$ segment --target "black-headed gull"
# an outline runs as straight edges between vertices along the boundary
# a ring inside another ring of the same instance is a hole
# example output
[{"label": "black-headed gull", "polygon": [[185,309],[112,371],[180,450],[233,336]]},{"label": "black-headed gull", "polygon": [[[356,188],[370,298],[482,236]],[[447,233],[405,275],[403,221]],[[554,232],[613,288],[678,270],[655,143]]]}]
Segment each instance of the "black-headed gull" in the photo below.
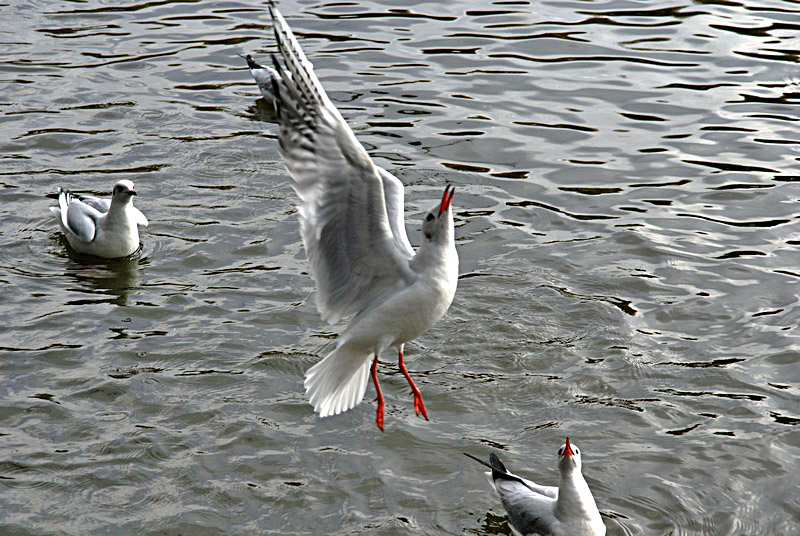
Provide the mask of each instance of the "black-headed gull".
[{"label": "black-headed gull", "polygon": [[486,473],[491,484],[499,496],[505,509],[509,515],[511,527],[517,535],[550,536],[605,536],[606,529],[589,488],[581,472],[581,459],[580,450],[566,438],[566,442],[558,451],[558,465],[560,477],[558,486],[542,486],[509,472],[495,454],[490,454],[490,464],[471,455],[464,453],[469,457],[490,468],[491,472]]},{"label": "black-headed gull", "polygon": [[102,199],[90,196],[81,196],[73,194],[67,190],[60,188],[57,196],[59,207],[49,207],[57,219],[70,245],[74,249],[79,252],[106,258],[116,258],[129,256],[139,248],[139,240],[138,225],[147,226],[148,222],[144,215],[132,204],[132,196],[137,195],[131,180],[120,180],[114,186],[111,199]]},{"label": "black-headed gull", "polygon": [[355,315],[337,341],[336,348],[306,373],[305,388],[311,404],[322,417],[338,414],[356,406],[364,398],[370,373],[377,393],[376,425],[384,430],[384,402],[377,376],[378,356],[391,347],[398,351],[400,370],[411,387],[416,414],[428,418],[421,394],[404,367],[403,344],[428,330],[445,314],[453,299],[457,287],[458,264],[451,207],[454,190],[447,186],[440,203],[423,218],[421,246],[415,253],[409,242],[405,230],[403,184],[387,171],[375,165],[327,95],[283,17],[272,7],[274,30],[281,56],[292,76],[282,78],[275,86],[281,152],[300,200],[298,207],[301,234],[317,288],[317,305],[323,319],[332,324],[347,316]]},{"label": "black-headed gull", "polygon": [[270,66],[263,66],[254,61],[250,54],[244,56],[238,55],[245,59],[252,75],[255,80],[260,91],[265,100],[272,104],[275,100],[275,96],[273,86],[275,84],[279,84],[281,80],[281,76],[277,70]]}]

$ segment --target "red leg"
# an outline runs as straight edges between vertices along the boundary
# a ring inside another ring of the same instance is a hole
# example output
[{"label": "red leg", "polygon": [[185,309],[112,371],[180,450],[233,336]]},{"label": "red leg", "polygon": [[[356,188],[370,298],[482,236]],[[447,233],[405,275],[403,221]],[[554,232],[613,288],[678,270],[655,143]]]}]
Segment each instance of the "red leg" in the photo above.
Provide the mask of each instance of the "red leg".
[{"label": "red leg", "polygon": [[377,395],[375,400],[378,402],[376,413],[376,423],[378,428],[382,431],[384,430],[384,400],[377,376],[377,371],[378,357],[376,354],[371,369],[371,374]]},{"label": "red leg", "polygon": [[405,366],[403,353],[401,349],[399,352],[399,366],[400,370],[406,379],[412,389],[411,393],[414,397],[414,407],[416,415],[421,415],[428,421],[428,417],[421,393],[410,376]]}]

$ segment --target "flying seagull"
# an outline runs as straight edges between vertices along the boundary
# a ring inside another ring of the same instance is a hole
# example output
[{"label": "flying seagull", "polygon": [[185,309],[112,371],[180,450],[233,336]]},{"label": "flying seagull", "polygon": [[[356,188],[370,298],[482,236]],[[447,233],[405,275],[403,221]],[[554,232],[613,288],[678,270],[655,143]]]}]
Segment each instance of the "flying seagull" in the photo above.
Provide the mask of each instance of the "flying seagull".
[{"label": "flying seagull", "polygon": [[[270,8],[281,59],[291,75],[273,79],[281,151],[298,197],[300,231],[317,289],[316,300],[323,319],[332,324],[352,315],[334,350],[307,371],[304,384],[310,402],[321,417],[339,414],[358,405],[364,396],[370,374],[377,394],[376,425],[384,430],[384,401],[377,375],[378,356],[390,348],[398,351],[400,369],[413,391],[415,414],[428,418],[422,395],[406,370],[403,353],[404,343],[424,333],[444,315],[454,298],[458,275],[458,256],[455,248],[452,206],[454,188],[446,187],[440,203],[423,217],[421,245],[415,253],[405,233],[403,185],[397,178],[374,163],[325,92],[286,21],[274,6]],[[272,57],[277,71],[282,71],[277,57]]]}]

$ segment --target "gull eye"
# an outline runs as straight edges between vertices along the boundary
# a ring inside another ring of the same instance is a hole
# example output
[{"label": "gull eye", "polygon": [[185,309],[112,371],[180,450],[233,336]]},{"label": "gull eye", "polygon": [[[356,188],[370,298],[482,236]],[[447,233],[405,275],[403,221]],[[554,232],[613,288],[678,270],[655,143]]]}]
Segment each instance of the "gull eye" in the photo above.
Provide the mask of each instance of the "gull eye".
[{"label": "gull eye", "polygon": [[431,221],[434,219],[434,215],[431,213],[429,213],[426,218],[426,221],[430,222]]}]

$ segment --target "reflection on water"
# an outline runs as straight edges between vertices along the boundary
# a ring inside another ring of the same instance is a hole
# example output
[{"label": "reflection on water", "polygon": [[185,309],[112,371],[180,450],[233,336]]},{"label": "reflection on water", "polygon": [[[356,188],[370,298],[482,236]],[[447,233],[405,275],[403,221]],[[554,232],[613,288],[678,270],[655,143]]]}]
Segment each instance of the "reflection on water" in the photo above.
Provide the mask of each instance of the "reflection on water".
[{"label": "reflection on water", "polygon": [[128,305],[130,294],[140,289],[140,273],[148,264],[147,260],[139,257],[138,252],[129,258],[115,259],[102,259],[71,252],[70,257],[65,267],[64,276],[77,283],[79,287],[68,289],[78,294],[78,297],[70,300],[64,305],[79,305],[104,302],[121,306]]},{"label": "reflection on water", "polygon": [[[318,420],[303,396],[302,373],[322,356],[340,328],[321,323],[299,234],[293,194],[277,150],[273,111],[261,98],[239,53],[251,53],[264,62],[274,50],[266,5],[240,2],[12,3],[0,7],[2,41],[0,191],[0,532],[231,533],[300,533],[509,534],[506,516],[479,470],[461,462],[461,451],[486,454],[497,448],[520,473],[545,482],[556,480],[549,448],[569,435],[583,447],[584,470],[611,534],[791,534],[800,523],[796,486],[798,371],[797,165],[798,160],[797,6],[787,2],[586,2],[568,1],[384,5],[380,2],[280,3],[326,89],[371,155],[405,184],[410,241],[417,244],[421,217],[446,181],[456,185],[456,226],[462,276],[448,317],[408,349],[409,368],[426,394],[430,423],[409,414],[405,383],[393,364],[386,364],[387,433],[376,434],[369,400],[345,415]],[[142,234],[143,251],[129,260],[82,259],[67,250],[43,195],[59,186],[105,192],[111,176],[134,179],[151,226]]]}]

